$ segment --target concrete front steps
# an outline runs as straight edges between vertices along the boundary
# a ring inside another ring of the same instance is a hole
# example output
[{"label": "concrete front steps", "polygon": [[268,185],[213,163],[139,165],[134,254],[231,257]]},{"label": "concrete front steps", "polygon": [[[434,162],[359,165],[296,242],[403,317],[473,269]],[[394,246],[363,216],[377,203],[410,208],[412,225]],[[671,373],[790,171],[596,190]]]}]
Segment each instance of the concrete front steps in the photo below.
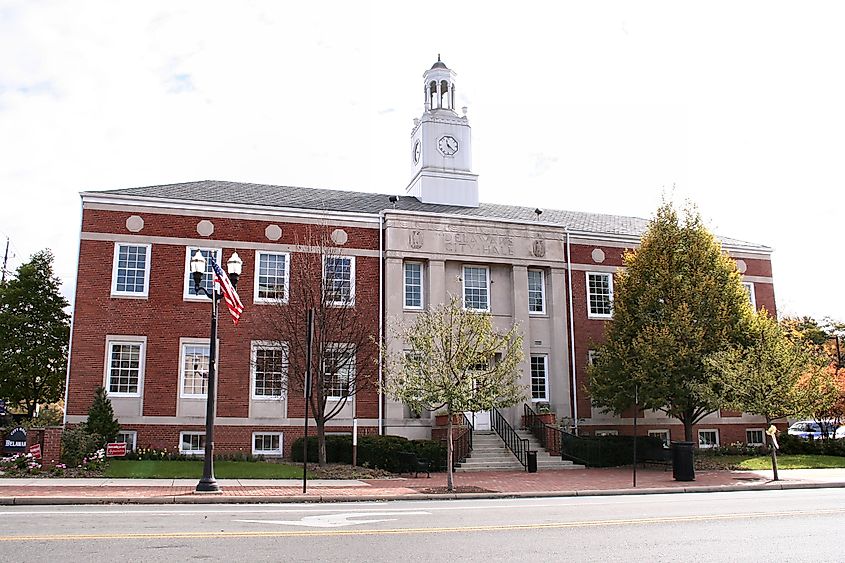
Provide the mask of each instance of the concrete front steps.
[{"label": "concrete front steps", "polygon": [[[504,443],[495,432],[473,432],[473,449],[466,461],[456,464],[456,471],[462,472],[481,471],[518,471],[524,469],[518,460],[506,447]],[[576,465],[567,460],[563,460],[558,456],[552,456],[542,448],[530,432],[518,431],[520,437],[529,439],[529,449],[537,451],[538,471],[569,469],[583,469],[583,465]]]}]

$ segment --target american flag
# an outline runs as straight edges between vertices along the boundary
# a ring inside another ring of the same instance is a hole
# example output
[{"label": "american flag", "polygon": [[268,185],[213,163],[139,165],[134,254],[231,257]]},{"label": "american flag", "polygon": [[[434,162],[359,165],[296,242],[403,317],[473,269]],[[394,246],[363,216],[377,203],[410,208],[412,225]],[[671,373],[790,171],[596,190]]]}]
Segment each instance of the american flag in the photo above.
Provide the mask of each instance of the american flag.
[{"label": "american flag", "polygon": [[215,288],[219,287],[220,292],[222,293],[234,322],[236,326],[243,311],[243,305],[234,286],[232,284],[228,276],[217,263],[213,256],[211,256],[211,263],[214,273],[214,278]]}]

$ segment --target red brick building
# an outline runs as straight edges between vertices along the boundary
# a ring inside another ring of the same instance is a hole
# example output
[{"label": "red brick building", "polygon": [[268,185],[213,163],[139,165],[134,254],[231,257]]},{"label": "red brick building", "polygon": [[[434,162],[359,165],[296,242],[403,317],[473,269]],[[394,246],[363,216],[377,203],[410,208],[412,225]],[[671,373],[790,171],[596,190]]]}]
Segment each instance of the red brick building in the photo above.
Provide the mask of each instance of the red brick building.
[{"label": "red brick building", "polygon": [[[221,311],[218,356],[218,400],[215,439],[217,450],[272,455],[288,454],[293,440],[302,433],[304,406],[301,394],[286,388],[285,362],[256,361],[276,358],[280,347],[268,344],[259,320],[273,301],[291,288],[290,271],[316,249],[303,243],[309,230],[325,233],[341,261],[323,272],[324,281],[344,288],[374,339],[380,337],[386,318],[413,319],[417,312],[459,294],[470,309],[489,311],[503,327],[519,321],[525,334],[523,380],[528,391],[527,402],[548,402],[561,418],[577,420],[580,433],[627,432],[631,419],[607,417],[592,407],[584,389],[590,352],[603,337],[604,325],[612,314],[612,279],[625,249],[636,247],[648,221],[629,217],[479,203],[477,177],[471,171],[471,134],[466,115],[459,116],[454,107],[454,74],[439,60],[425,75],[425,111],[411,133],[412,178],[402,196],[214,181],[208,181],[83,193],[79,261],[68,380],[66,422],[83,422],[97,386],[105,385],[125,433],[123,439],[142,446],[201,453],[205,418],[205,376],[209,351],[209,299],[192,291],[189,257],[199,250],[222,264],[236,251],[244,262],[238,290],[246,310],[236,328]],[[432,421],[383,398],[374,385],[351,398],[329,425],[331,432],[349,432],[354,418],[363,432],[382,432],[417,437],[430,437]],[[754,305],[776,311],[769,248],[722,237],[723,248],[736,260]],[[698,428],[701,444],[762,441],[762,422],[738,413],[723,412],[707,418]],[[641,420],[642,431],[682,439],[682,426],[655,414]],[[381,378],[380,368],[355,356],[349,368]],[[483,413],[475,413],[478,428],[490,423]],[[507,413],[517,423],[521,406]]]}]

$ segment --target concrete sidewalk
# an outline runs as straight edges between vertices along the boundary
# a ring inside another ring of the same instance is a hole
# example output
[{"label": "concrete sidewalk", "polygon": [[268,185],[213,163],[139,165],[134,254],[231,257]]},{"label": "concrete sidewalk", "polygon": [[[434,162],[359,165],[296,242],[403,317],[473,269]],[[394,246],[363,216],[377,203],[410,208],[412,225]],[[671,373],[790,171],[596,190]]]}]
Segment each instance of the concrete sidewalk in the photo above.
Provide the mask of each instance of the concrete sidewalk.
[{"label": "concrete sidewalk", "polygon": [[0,505],[106,504],[110,503],[135,504],[275,503],[296,502],[381,501],[385,500],[569,496],[703,492],[746,490],[845,487],[845,469],[781,470],[779,482],[771,481],[771,471],[698,471],[693,482],[674,481],[671,471],[656,469],[637,469],[637,488],[632,488],[632,473],[630,467],[565,471],[548,471],[531,474],[523,472],[455,473],[456,492],[446,494],[446,474],[441,472],[427,477],[368,480],[310,480],[305,495],[300,480],[274,480],[222,479],[218,481],[223,490],[220,494],[195,493],[196,479],[0,479]]}]

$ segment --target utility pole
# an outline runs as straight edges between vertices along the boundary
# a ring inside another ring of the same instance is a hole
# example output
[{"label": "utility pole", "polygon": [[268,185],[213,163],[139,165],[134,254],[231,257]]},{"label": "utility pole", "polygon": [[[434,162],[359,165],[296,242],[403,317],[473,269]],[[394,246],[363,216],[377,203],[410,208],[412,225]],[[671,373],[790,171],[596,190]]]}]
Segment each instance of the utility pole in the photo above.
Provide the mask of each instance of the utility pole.
[{"label": "utility pole", "polygon": [[2,274],[0,274],[0,285],[5,285],[5,279],[6,275],[8,258],[9,246],[9,237],[7,236],[4,256],[2,270]]}]

